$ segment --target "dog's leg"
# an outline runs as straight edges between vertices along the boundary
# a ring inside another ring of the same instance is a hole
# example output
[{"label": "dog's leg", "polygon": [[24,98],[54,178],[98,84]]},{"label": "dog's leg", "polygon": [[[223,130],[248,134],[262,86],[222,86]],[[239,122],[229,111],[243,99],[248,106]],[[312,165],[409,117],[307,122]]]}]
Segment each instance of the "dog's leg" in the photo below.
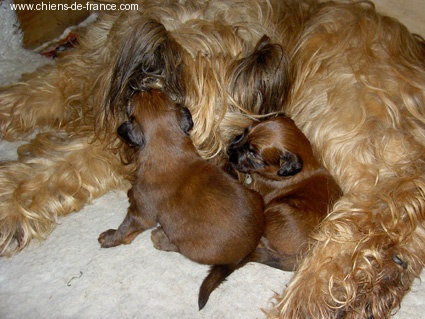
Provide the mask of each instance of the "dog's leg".
[{"label": "dog's leg", "polygon": [[[338,202],[334,210],[324,222],[316,235],[317,243],[308,256],[302,263],[291,283],[278,300],[277,310],[280,318],[389,318],[393,310],[400,306],[401,300],[408,291],[414,278],[419,276],[425,257],[423,246],[425,242],[425,229],[421,219],[424,203],[425,180],[419,177],[415,179],[398,179],[393,183],[386,182],[385,185],[376,185],[377,193],[365,198],[347,195]],[[394,197],[388,197],[390,187]]]},{"label": "dog's leg", "polygon": [[179,252],[177,246],[172,243],[171,242],[161,226],[160,228],[160,226],[151,232],[151,239],[155,248],[159,250],[166,251]]},{"label": "dog's leg", "polygon": [[144,210],[141,203],[139,203],[139,199],[135,196],[134,188],[129,190],[128,195],[130,203],[126,216],[124,220],[117,229],[110,229],[100,234],[98,240],[102,248],[109,248],[124,244],[130,244],[136,236],[146,230],[154,227],[157,223],[156,218]]},{"label": "dog's leg", "polygon": [[[79,38],[79,45],[61,56],[53,64],[44,66],[29,74],[25,74],[19,82],[0,89],[0,135],[9,140],[25,137],[36,129],[44,128],[65,129],[69,131],[79,127],[77,121],[84,120],[85,124],[89,123],[87,117],[97,113],[102,106],[100,102],[103,98],[112,62],[108,61],[116,45],[122,35],[117,33],[117,38],[107,36],[117,17],[103,14],[100,19],[88,28]],[[121,28],[126,31],[127,26]],[[109,39],[113,44],[108,43]],[[70,128],[66,128],[70,124]]]},{"label": "dog's leg", "polygon": [[42,129],[46,127],[57,129],[65,128],[69,123],[73,123],[83,118],[91,106],[87,99],[95,85],[89,82],[94,81],[98,75],[92,74],[95,64],[90,67],[81,62],[78,53],[74,53],[72,61],[71,56],[62,58],[56,64],[45,66],[39,70],[22,78],[20,82],[0,88],[0,133],[6,140],[12,140],[27,136],[36,129]]},{"label": "dog's leg", "polygon": [[63,96],[58,86],[60,82],[60,76],[55,66],[47,66],[41,72],[35,73],[31,76],[27,76],[27,81],[14,84],[6,87],[0,88],[0,132],[5,139],[12,140],[30,133],[38,126],[50,126],[59,127],[64,115],[63,102]]},{"label": "dog's leg", "polygon": [[254,252],[250,256],[249,261],[260,263],[279,269],[286,271],[294,271],[297,265],[297,254],[287,255],[279,253],[272,248],[271,248],[267,239],[263,237],[260,241]]},{"label": "dog's leg", "polygon": [[122,165],[119,157],[113,154],[112,150],[107,150],[98,142],[90,143],[88,137],[70,138],[65,134],[44,133],[39,135],[29,144],[24,145],[19,148],[19,161],[3,162],[0,166],[0,255],[8,255],[23,248],[28,245],[32,238],[44,239],[50,232],[58,217],[79,210],[88,202],[112,189],[129,187],[124,178],[126,166]]}]

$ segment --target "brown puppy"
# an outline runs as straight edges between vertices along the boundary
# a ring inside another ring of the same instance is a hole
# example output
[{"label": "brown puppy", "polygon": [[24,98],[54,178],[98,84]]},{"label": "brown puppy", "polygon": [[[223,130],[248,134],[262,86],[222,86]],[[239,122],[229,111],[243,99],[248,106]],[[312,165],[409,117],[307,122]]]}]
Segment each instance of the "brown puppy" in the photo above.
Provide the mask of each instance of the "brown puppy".
[{"label": "brown puppy", "polygon": [[340,197],[341,190],[329,173],[314,158],[312,149],[308,140],[296,126],[292,120],[283,116],[278,116],[252,125],[242,134],[233,139],[228,149],[230,164],[245,177],[245,185],[259,192],[264,197],[266,226],[264,235],[253,257],[253,261],[261,262],[285,270],[295,270],[297,263],[297,259],[307,248],[306,244],[311,233],[326,215],[331,204]]},{"label": "brown puppy", "polygon": [[136,93],[131,100],[129,114],[130,120],[121,125],[118,130],[119,135],[136,148],[138,165],[138,171],[135,183],[128,193],[130,204],[127,215],[117,230],[109,230],[99,235],[99,241],[104,248],[130,243],[140,233],[147,229],[155,227],[158,223],[162,226],[153,232],[152,237],[156,247],[160,249],[177,251],[193,261],[204,264],[214,265],[200,288],[198,304],[200,309],[204,307],[211,292],[229,275],[247,262],[247,258],[256,248],[264,230],[263,200],[257,192],[246,189],[231,177],[212,164],[208,163],[199,156],[188,133],[193,127],[192,117],[187,109],[178,106],[159,90],[151,89],[145,92]]}]

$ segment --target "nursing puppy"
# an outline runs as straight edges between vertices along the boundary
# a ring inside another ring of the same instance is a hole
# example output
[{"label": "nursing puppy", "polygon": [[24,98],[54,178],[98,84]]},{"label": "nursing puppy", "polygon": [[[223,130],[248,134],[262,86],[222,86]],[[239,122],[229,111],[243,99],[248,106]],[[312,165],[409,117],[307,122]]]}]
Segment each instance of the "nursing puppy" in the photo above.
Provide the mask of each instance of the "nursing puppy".
[{"label": "nursing puppy", "polygon": [[131,145],[135,146],[138,170],[136,179],[128,193],[130,207],[124,220],[117,230],[112,229],[104,232],[99,236],[100,245],[104,248],[130,243],[140,233],[155,226],[159,223],[161,227],[153,231],[152,238],[158,249],[177,251],[193,261],[204,264],[214,265],[200,288],[198,304],[200,309],[204,307],[212,291],[229,275],[247,262],[247,258],[256,248],[264,230],[263,200],[259,194],[245,188],[231,177],[212,164],[205,161],[198,154],[188,134],[194,124],[188,110],[175,104],[161,90],[151,89],[149,91],[136,93],[131,100],[129,112],[129,120],[118,128],[118,134]]},{"label": "nursing puppy", "polygon": [[266,226],[264,235],[251,260],[270,265],[284,270],[293,271],[297,266],[297,260],[308,248],[307,243],[310,235],[315,228],[326,215],[331,204],[340,197],[340,189],[329,173],[316,161],[309,141],[297,127],[292,120],[283,116],[278,116],[252,125],[242,134],[233,139],[228,149],[229,161],[244,179],[246,185],[260,193],[264,197]]}]

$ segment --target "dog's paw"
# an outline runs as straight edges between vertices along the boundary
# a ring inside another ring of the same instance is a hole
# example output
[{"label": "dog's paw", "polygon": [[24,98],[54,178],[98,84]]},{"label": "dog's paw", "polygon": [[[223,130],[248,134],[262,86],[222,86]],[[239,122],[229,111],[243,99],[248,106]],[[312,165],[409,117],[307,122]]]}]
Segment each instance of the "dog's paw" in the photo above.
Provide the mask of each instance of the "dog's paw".
[{"label": "dog's paw", "polygon": [[116,240],[115,238],[115,234],[117,230],[113,229],[110,229],[100,234],[98,238],[98,242],[99,242],[102,248],[106,248],[113,247],[119,245]]},{"label": "dog's paw", "polygon": [[153,243],[153,245],[156,249],[164,251],[171,251],[178,252],[178,248],[172,243],[170,241],[168,237],[165,233],[162,227],[157,227],[156,229],[151,232],[151,240]]}]

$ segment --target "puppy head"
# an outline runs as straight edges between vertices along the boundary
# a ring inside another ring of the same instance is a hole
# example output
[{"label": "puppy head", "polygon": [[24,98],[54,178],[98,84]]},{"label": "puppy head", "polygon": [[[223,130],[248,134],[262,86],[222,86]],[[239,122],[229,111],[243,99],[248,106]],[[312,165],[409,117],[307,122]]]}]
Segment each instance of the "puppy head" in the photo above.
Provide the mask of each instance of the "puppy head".
[{"label": "puppy head", "polygon": [[304,158],[308,158],[312,157],[311,145],[307,139],[295,125],[292,120],[283,116],[278,116],[262,122],[255,123],[245,130],[243,134],[235,137],[231,142],[228,149],[229,160],[232,166],[237,170],[244,173],[256,173],[267,179],[274,180],[278,180],[298,174],[303,169],[304,163]]},{"label": "puppy head", "polygon": [[131,146],[137,147],[141,149],[145,146],[150,136],[159,132],[165,134],[182,132],[187,136],[193,127],[192,116],[188,109],[175,103],[164,93],[160,90],[152,89],[145,92],[140,92],[134,95],[127,106],[127,113],[129,120],[124,122],[118,127],[117,132],[120,137]]}]

